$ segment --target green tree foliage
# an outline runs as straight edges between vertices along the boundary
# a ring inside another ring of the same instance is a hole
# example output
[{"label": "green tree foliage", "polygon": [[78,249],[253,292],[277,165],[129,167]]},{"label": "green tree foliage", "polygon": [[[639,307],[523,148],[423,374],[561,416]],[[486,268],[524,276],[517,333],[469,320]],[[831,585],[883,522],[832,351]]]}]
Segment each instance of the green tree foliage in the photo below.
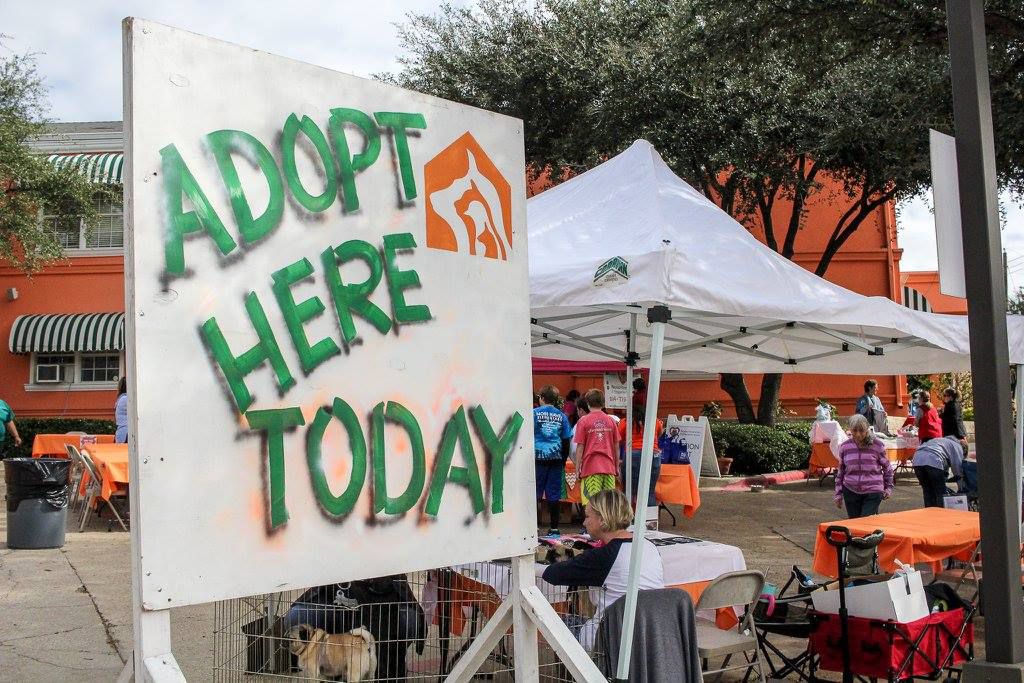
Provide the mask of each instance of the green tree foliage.
[{"label": "green tree foliage", "polygon": [[108,195],[112,191],[95,187],[73,169],[57,170],[43,157],[29,150],[25,143],[45,132],[47,123],[44,115],[46,110],[45,87],[37,72],[33,55],[0,55],[0,192],[0,260],[8,262],[30,274],[40,269],[46,262],[61,258],[63,251],[51,229],[46,227],[40,219],[43,207],[59,221],[77,220],[83,216],[89,230],[98,218],[94,200],[97,195]]},{"label": "green tree foliage", "polygon": [[[805,233],[828,236],[814,272],[824,276],[835,256],[880,206],[919,194],[930,181],[927,128],[953,132],[943,3],[906,0],[772,0],[554,0],[483,0],[471,8],[444,7],[435,15],[411,15],[400,32],[406,52],[400,73],[384,77],[408,87],[524,119],[527,163],[534,172],[548,172],[557,179],[592,167],[642,137],[653,143],[673,170],[762,237],[768,246],[787,258],[793,258]],[[1020,125],[1023,41],[1018,30],[1024,11],[1017,2],[999,1],[1002,55],[992,58],[1000,175],[1006,185],[1019,187],[1023,135],[1006,135]],[[742,375],[722,375],[722,387],[732,395],[741,422],[774,423],[782,375],[768,374],[763,379],[756,415]],[[808,202],[819,198],[848,208],[837,218],[807,211]]]}]

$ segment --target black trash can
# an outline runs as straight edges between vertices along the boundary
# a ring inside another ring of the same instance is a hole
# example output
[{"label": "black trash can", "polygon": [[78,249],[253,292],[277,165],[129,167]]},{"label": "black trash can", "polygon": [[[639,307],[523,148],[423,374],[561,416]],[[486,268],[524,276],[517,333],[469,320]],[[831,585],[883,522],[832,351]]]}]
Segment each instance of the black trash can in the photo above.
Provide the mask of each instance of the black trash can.
[{"label": "black trash can", "polygon": [[58,548],[64,546],[69,499],[69,479],[71,460],[58,458],[10,458],[3,461],[7,493],[7,544],[9,548],[27,549]]}]

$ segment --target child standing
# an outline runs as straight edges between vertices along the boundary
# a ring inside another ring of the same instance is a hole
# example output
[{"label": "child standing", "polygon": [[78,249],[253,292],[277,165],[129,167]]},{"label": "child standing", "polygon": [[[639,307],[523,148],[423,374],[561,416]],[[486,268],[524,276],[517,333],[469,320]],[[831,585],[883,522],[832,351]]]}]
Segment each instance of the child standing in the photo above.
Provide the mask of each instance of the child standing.
[{"label": "child standing", "polygon": [[585,504],[599,491],[616,489],[616,474],[618,470],[618,456],[619,438],[616,423],[604,410],[604,396],[600,390],[594,389],[586,393],[585,400],[590,412],[580,418],[577,424],[573,441],[575,445],[575,461],[581,477],[581,497]]},{"label": "child standing", "polygon": [[[543,386],[539,393],[540,406],[533,410],[534,426],[536,489],[538,505],[546,498],[550,521],[549,535],[559,534],[559,505],[563,495],[563,489],[566,447],[572,433],[568,417],[556,407],[559,395],[558,389],[551,385]],[[538,527],[540,519],[540,512],[538,508]]]}]

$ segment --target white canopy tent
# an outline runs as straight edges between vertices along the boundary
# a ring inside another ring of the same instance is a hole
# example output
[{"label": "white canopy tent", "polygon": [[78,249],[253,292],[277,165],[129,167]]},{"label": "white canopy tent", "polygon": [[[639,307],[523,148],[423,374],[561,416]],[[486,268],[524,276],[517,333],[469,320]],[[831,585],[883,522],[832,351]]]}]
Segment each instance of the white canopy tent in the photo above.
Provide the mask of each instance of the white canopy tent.
[{"label": "white canopy tent", "polygon": [[[962,317],[917,312],[882,297],[865,297],[824,280],[761,244],[748,230],[673,173],[650,144],[640,139],[624,152],[597,167],[529,200],[528,209],[533,354],[538,357],[573,360],[624,359],[624,331],[630,329],[630,314],[642,316],[634,346],[640,365],[650,365],[651,347],[646,311],[655,304],[667,305],[673,314],[666,335],[663,369],[723,372],[792,372],[838,374],[907,374],[969,369],[967,324]],[[1014,362],[1024,361],[1024,344],[1017,343]]]},{"label": "white canopy tent", "polygon": [[[717,372],[789,372],[839,374],[910,374],[970,370],[969,337],[965,318],[917,312],[882,297],[866,297],[826,281],[769,249],[716,205],[676,176],[648,142],[639,139],[626,151],[595,168],[528,200],[532,348],[534,357],[570,360],[627,360],[627,386],[634,364],[651,368],[638,491],[648,491],[661,372],[667,369]],[[626,679],[636,600],[635,581],[642,545],[633,545],[629,586],[617,678]],[[1010,319],[1010,362],[1024,364],[1024,321]],[[635,528],[642,528],[645,510],[637,505]]]}]

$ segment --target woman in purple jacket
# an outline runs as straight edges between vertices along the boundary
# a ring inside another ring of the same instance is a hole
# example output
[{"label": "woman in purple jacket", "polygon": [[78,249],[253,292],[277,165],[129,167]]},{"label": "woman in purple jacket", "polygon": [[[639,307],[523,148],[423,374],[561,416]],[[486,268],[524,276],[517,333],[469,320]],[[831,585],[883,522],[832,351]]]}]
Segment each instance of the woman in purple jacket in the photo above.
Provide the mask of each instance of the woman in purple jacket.
[{"label": "woman in purple jacket", "polygon": [[877,514],[881,501],[890,497],[894,483],[894,470],[887,456],[884,443],[872,435],[866,418],[859,414],[853,416],[848,422],[851,438],[841,445],[839,455],[839,465],[835,481],[835,505],[841,509],[845,503],[849,519]]}]

